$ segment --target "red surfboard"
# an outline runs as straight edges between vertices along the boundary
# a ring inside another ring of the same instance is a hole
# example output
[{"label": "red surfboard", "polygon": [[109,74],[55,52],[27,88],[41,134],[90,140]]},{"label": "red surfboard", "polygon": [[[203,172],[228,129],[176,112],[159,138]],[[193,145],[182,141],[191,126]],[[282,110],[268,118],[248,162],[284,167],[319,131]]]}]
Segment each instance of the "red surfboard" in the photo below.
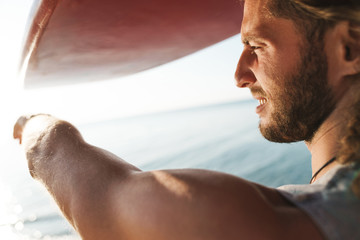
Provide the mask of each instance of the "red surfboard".
[{"label": "red surfboard", "polygon": [[29,21],[22,61],[22,69],[25,73],[25,87],[38,87],[109,79],[124,76],[155,67],[187,55],[239,33],[242,18],[243,8],[239,0],[183,0],[179,1],[163,0],[36,0]]}]

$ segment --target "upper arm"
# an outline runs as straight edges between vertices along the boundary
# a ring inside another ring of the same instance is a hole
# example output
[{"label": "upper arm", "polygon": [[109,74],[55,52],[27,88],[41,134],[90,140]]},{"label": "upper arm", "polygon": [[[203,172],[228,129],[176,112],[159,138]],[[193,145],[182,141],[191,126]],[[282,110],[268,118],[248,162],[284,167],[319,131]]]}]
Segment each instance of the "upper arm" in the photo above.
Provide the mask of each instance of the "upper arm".
[{"label": "upper arm", "polygon": [[167,171],[141,172],[132,174],[126,179],[112,185],[109,192],[109,201],[111,220],[110,224],[114,230],[113,237],[128,239],[219,239],[302,239],[311,237],[311,239],[321,239],[321,235],[309,218],[298,209],[282,201],[278,205],[268,200],[268,195],[257,185],[227,174],[202,170],[171,170]]}]

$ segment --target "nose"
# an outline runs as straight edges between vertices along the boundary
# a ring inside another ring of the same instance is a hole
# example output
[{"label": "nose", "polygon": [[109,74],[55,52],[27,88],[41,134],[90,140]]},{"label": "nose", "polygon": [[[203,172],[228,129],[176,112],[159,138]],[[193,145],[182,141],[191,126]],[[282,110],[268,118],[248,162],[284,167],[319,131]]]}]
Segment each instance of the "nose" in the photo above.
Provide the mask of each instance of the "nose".
[{"label": "nose", "polygon": [[255,56],[245,49],[242,53],[238,62],[235,74],[235,78],[237,87],[242,88],[248,87],[249,88],[257,81],[255,76],[252,70],[251,65],[252,61]]}]

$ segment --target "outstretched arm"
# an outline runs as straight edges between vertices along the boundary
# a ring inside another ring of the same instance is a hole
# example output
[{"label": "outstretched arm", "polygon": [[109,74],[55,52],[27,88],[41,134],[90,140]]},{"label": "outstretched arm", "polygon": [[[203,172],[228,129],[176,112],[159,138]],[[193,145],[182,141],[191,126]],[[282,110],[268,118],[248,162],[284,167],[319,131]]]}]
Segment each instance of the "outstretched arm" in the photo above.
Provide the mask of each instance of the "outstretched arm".
[{"label": "outstretched arm", "polygon": [[85,142],[76,128],[69,123],[47,115],[40,115],[30,118],[20,118],[14,128],[14,137],[20,139],[25,151],[31,175],[36,179],[42,181],[55,200],[66,217],[83,238],[84,240],[101,239],[155,239],[159,240],[194,239],[304,239],[309,236],[313,239],[322,239],[319,233],[307,216],[287,202],[274,190],[251,183],[231,175],[203,170],[167,170],[144,172],[105,150],[90,145]]}]

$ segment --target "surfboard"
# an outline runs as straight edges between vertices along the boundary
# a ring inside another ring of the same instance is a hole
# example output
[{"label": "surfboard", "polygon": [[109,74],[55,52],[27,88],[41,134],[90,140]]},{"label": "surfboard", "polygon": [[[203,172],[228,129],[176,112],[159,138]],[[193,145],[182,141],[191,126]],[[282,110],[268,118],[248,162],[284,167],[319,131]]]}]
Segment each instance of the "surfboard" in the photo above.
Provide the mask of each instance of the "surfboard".
[{"label": "surfboard", "polygon": [[28,22],[21,64],[21,70],[24,74],[24,83],[26,88],[33,88],[63,84],[68,84],[117,78],[149,69],[174,60],[195,52],[239,33],[243,11],[242,4],[237,0],[184,0],[178,1],[156,0],[35,0]]}]

